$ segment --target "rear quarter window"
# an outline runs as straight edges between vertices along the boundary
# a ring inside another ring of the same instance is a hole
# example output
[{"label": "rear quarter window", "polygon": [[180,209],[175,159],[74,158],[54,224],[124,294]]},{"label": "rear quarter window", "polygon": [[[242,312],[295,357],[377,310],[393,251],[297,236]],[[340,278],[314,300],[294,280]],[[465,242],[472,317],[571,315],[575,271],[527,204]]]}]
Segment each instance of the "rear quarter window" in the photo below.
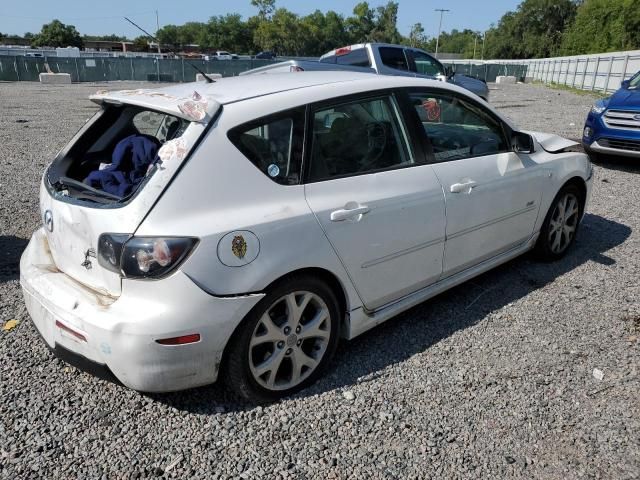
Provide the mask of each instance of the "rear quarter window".
[{"label": "rear quarter window", "polygon": [[304,107],[272,115],[243,124],[230,130],[227,137],[241,153],[257,168],[274,182],[284,185],[293,185],[301,183],[301,172],[305,114]]}]

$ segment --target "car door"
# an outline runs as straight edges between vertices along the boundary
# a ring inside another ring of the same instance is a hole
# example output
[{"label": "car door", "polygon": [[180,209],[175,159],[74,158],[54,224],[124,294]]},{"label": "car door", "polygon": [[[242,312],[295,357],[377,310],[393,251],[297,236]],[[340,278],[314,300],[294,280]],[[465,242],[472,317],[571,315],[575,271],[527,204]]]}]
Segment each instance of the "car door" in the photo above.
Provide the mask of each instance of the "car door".
[{"label": "car door", "polygon": [[441,274],[445,231],[444,198],[441,187],[431,166],[424,164],[419,147],[410,144],[407,130],[399,115],[398,105],[393,95],[384,94],[312,106],[310,115],[307,181],[305,188],[306,199],[327,237],[346,269],[366,308],[372,310],[437,281]]},{"label": "car door", "polygon": [[447,277],[522,244],[531,237],[540,206],[544,170],[527,155],[514,153],[507,137],[507,127],[489,110],[463,95],[445,90],[435,89],[409,92],[409,99],[415,113],[414,118],[421,123],[433,156],[433,168],[444,189],[447,225],[443,277]]}]

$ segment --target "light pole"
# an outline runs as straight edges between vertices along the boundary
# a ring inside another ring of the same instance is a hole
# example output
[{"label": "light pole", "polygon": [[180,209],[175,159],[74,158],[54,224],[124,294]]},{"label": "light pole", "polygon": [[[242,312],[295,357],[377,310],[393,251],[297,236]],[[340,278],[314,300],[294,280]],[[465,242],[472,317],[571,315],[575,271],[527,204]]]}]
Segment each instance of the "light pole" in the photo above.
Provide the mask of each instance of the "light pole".
[{"label": "light pole", "polygon": [[451,10],[447,9],[435,9],[435,11],[439,11],[440,13],[440,19],[438,33],[436,46],[435,55],[437,59],[438,54],[439,44],[439,39],[441,31],[442,23],[443,16],[444,12],[448,12]]}]

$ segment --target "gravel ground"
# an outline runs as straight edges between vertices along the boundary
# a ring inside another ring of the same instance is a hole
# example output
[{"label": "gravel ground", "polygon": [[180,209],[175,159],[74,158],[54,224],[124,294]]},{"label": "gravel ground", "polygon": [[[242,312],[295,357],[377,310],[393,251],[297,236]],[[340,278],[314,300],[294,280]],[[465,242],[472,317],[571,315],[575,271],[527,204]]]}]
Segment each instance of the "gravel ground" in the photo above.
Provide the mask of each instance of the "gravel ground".
[{"label": "gravel ground", "polygon": [[[219,385],[168,395],[145,396],[89,376],[51,357],[25,313],[18,280],[18,257],[38,223],[38,185],[43,168],[94,109],[86,95],[105,85],[44,86],[25,84],[0,84],[0,323],[16,318],[20,323],[11,331],[0,331],[0,478],[137,478],[159,476],[174,478],[507,478],[640,478],[640,288],[640,191],[638,183],[639,168],[618,161],[597,166],[594,195],[574,249],[563,261],[544,265],[522,257],[421,305],[340,348],[330,374],[299,396],[264,408],[236,403]],[[502,86],[492,92],[492,102],[524,128],[549,131],[577,139],[592,98],[530,85]]]}]

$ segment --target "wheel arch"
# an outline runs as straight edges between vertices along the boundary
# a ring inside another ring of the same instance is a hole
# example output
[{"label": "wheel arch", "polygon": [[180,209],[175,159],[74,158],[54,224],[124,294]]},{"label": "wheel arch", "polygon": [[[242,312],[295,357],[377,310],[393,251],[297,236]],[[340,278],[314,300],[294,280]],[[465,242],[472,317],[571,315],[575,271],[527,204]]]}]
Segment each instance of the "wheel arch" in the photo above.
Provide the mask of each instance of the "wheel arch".
[{"label": "wheel arch", "polygon": [[[272,281],[263,291],[267,292],[283,282],[293,277],[300,276],[311,276],[322,279],[329,287],[336,296],[342,316],[340,319],[340,337],[346,337],[348,328],[348,314],[350,306],[346,288],[335,274],[323,268],[317,267],[305,267],[289,272]],[[238,333],[244,324],[247,316],[256,308],[260,305],[259,301],[245,316],[234,329],[227,341],[224,347],[219,367],[220,372],[223,368],[228,356],[230,342]]]},{"label": "wheel arch", "polygon": [[584,211],[585,204],[587,197],[587,186],[585,180],[581,177],[576,175],[566,180],[558,190],[559,193],[563,188],[569,185],[575,185],[579,190],[581,194],[581,201],[582,199],[581,207]]}]

